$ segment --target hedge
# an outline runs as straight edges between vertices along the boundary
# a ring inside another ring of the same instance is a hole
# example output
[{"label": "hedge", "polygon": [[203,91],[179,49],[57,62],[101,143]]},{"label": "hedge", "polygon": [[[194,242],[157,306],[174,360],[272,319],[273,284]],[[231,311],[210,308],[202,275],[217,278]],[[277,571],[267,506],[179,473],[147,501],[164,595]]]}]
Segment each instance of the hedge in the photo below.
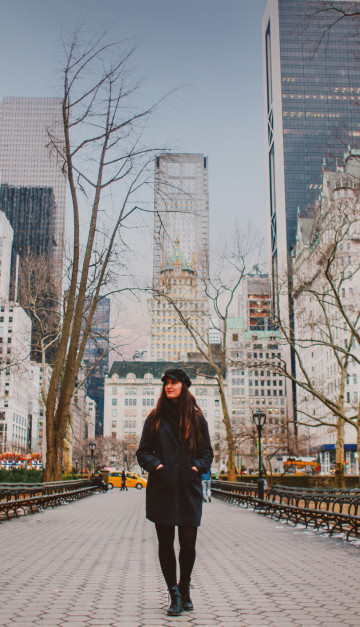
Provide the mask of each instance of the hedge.
[{"label": "hedge", "polygon": [[23,468],[17,468],[19,469],[6,470],[0,469],[0,482],[9,483],[38,483],[42,482],[43,472],[42,470],[27,469]]}]

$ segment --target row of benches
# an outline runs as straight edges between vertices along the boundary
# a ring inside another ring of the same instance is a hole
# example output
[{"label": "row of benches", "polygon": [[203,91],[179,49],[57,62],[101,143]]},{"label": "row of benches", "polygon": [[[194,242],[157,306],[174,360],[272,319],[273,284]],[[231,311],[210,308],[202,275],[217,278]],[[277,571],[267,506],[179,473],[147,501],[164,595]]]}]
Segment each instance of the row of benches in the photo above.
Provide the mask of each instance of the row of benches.
[{"label": "row of benches", "polygon": [[328,493],[324,490],[290,490],[282,486],[276,486],[265,491],[264,500],[258,499],[257,484],[242,484],[216,481],[212,481],[212,494],[216,497],[227,502],[254,508],[254,510],[277,519],[283,519],[294,524],[303,524],[306,528],[311,525],[315,530],[325,529],[331,536],[335,533],[344,533],[348,541],[350,537],[360,538],[360,490],[332,490]]},{"label": "row of benches", "polygon": [[76,481],[57,482],[45,484],[1,484],[0,489],[0,517],[9,519],[11,517],[39,511],[49,506],[55,506],[70,502],[89,495],[100,489],[99,486],[91,480],[74,480]]}]

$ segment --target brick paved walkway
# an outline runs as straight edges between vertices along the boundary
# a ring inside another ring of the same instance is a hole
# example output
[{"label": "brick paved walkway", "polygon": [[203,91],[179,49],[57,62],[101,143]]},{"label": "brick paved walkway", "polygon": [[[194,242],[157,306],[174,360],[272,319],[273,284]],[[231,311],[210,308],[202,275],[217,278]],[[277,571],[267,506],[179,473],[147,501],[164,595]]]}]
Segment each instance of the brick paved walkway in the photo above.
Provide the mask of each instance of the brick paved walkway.
[{"label": "brick paved walkway", "polygon": [[263,626],[360,626],[360,597],[358,581],[360,548],[340,540],[281,524],[250,511],[216,501],[204,505],[203,523],[199,532],[198,555],[193,578],[194,588],[192,596],[196,610],[175,618],[166,617],[167,594],[158,565],[154,525],[144,519],[144,491],[113,492],[98,494],[71,504],[0,524],[0,561],[2,572],[0,592],[0,627],[60,626],[85,627],[161,627],[176,625],[232,627]]}]

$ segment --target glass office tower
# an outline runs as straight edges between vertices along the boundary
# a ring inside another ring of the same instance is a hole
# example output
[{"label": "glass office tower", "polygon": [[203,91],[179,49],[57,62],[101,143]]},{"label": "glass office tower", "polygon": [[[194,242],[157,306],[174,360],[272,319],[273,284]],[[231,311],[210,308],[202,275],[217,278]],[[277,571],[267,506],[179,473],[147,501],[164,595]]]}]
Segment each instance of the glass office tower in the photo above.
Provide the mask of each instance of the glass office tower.
[{"label": "glass office tower", "polygon": [[[51,257],[58,279],[62,278],[64,261],[65,224],[67,180],[61,170],[61,165],[53,151],[49,149],[49,131],[63,141],[64,136],[62,125],[62,109],[61,100],[57,98],[47,98],[5,97],[0,102],[0,181],[2,186],[8,186],[7,191],[11,188],[28,188],[27,194],[32,194],[31,204],[39,191],[30,192],[30,188],[51,188],[54,201],[51,218]],[[25,191],[15,192],[24,197]],[[34,206],[30,205],[29,212],[34,210]],[[19,209],[23,213],[23,208]]]},{"label": "glass office tower", "polygon": [[[341,160],[348,144],[357,146],[360,135],[360,59],[357,36],[360,28],[360,20],[343,19],[328,29],[339,15],[333,12],[317,11],[325,7],[323,0],[268,0],[263,19],[265,109],[267,124],[268,176],[268,208],[271,227],[271,252],[274,293],[277,293],[277,275],[286,271],[288,254],[295,242],[298,210],[305,211],[310,209],[321,189],[322,171],[324,162],[332,168]],[[360,4],[353,2],[334,2],[335,6]]]}]

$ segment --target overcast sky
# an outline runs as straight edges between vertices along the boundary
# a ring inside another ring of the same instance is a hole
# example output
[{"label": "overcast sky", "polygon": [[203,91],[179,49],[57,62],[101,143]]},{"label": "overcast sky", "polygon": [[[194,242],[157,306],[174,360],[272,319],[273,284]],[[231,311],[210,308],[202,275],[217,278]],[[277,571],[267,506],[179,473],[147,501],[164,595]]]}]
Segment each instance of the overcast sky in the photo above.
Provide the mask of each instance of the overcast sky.
[{"label": "overcast sky", "polygon": [[[1,53],[0,58],[1,96],[61,96],[62,38],[68,38],[74,27],[81,24],[90,34],[111,26],[111,38],[124,38],[137,45],[135,58],[138,74],[145,79],[145,89],[151,102],[177,87],[161,110],[154,129],[159,145],[173,146],[176,151],[204,153],[209,159],[210,241],[214,244],[229,237],[236,219],[245,229],[250,221],[266,234],[265,185],[265,154],[261,22],[266,0],[141,0],[10,0],[0,0],[1,16]],[[151,267],[151,246],[142,253],[150,258],[146,268]]]}]

